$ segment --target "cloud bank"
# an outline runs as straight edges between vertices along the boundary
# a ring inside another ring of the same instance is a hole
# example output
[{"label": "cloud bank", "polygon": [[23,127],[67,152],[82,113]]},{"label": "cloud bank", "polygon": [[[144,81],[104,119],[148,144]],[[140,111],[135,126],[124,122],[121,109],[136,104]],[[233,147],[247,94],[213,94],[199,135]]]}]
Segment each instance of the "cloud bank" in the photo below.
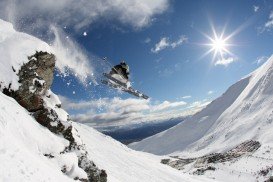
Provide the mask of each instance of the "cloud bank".
[{"label": "cloud bank", "polygon": [[68,110],[71,115],[72,120],[82,123],[84,123],[97,128],[102,127],[117,126],[121,126],[131,124],[135,124],[144,122],[157,121],[161,121],[169,119],[174,118],[182,117],[190,115],[198,111],[210,102],[204,101],[196,102],[189,104],[183,101],[171,102],[167,101],[155,103],[150,100],[137,99],[131,98],[127,99],[113,98],[104,98],[96,100],[82,101],[73,101],[63,96],[59,96],[62,102],[63,107]]},{"label": "cloud bank", "polygon": [[138,29],[149,25],[153,20],[154,16],[162,13],[168,9],[169,5],[169,0],[98,0],[57,0],[24,0],[24,3],[20,0],[2,0],[0,3],[0,17],[4,18],[13,23],[30,23],[34,26],[41,27],[46,27],[50,24],[56,24],[64,26],[73,27],[74,30],[79,30],[86,27],[99,20],[102,21],[118,21],[124,24],[126,24]]}]

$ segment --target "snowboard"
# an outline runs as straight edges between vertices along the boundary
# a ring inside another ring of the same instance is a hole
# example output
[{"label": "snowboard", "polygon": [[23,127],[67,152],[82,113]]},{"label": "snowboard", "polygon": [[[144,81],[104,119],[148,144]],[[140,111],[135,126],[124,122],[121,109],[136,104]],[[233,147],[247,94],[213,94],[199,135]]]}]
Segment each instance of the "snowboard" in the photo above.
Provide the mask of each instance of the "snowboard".
[{"label": "snowboard", "polygon": [[[146,99],[150,98],[148,96],[144,94],[139,91],[134,89],[131,87],[127,87],[127,85],[126,84],[111,76],[110,74],[104,73],[103,75],[109,80],[102,80],[102,83],[111,87],[115,89],[119,89],[130,94],[140,98]],[[113,82],[115,83],[112,83]]]}]

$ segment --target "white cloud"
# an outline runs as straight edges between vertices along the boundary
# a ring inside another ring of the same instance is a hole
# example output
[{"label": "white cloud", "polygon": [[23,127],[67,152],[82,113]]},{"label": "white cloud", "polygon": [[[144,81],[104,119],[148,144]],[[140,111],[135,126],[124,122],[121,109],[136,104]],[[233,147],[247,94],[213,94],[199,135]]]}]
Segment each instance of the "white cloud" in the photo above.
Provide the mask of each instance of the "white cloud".
[{"label": "white cloud", "polygon": [[215,65],[220,65],[227,66],[232,63],[236,61],[236,59],[232,57],[227,57],[229,58],[225,58],[217,60],[214,65],[217,66]]},{"label": "white cloud", "polygon": [[83,36],[87,36],[87,32],[85,32],[84,31]]},{"label": "white cloud", "polygon": [[210,101],[209,101],[205,99],[202,101],[196,101],[192,103],[188,106],[188,109],[197,108],[195,109],[199,108],[199,110],[203,108],[209,104],[210,104]]},{"label": "white cloud", "polygon": [[187,103],[183,101],[177,102],[172,102],[172,103],[168,101],[165,101],[162,103],[151,107],[151,111],[154,111],[155,112],[164,110],[173,108],[186,105]]},{"label": "white cloud", "polygon": [[255,6],[254,4],[253,9],[253,11],[256,12],[260,11],[259,10],[259,6]]},{"label": "white cloud", "polygon": [[214,93],[215,92],[211,90],[206,93],[209,95],[210,95]]},{"label": "white cloud", "polygon": [[168,37],[164,37],[157,43],[156,44],[151,50],[153,53],[158,53],[159,51],[163,51],[162,50],[167,48],[168,47],[175,48],[183,43],[187,42],[188,38],[185,36],[179,36],[181,37],[177,40],[173,42],[170,41]]},{"label": "white cloud", "polygon": [[92,126],[97,127],[119,126],[123,125],[140,123],[142,122],[159,121],[190,115],[200,110],[203,106],[203,100],[198,104],[190,104],[190,105],[183,101],[173,102],[166,101],[162,102],[151,102],[151,100],[136,99],[132,98],[128,99],[112,98],[105,98],[96,100],[80,101],[73,101],[65,97],[59,96],[62,102],[63,107],[71,114],[71,118],[78,122],[85,123]]},{"label": "white cloud", "polygon": [[12,22],[18,23],[22,20],[31,20],[35,26],[36,25],[47,27],[49,23],[51,23],[74,28],[76,30],[84,28],[97,21],[108,21],[117,20],[122,23],[126,24],[138,29],[149,25],[152,21],[155,15],[161,14],[169,8],[169,0],[119,0],[83,0],[79,1],[71,0],[24,0],[23,2],[20,0],[2,0],[0,3],[0,17],[7,19]]},{"label": "white cloud", "polygon": [[272,27],[273,29],[273,11],[272,11],[269,16],[269,18],[267,22],[266,22],[264,26],[266,30],[271,30]]},{"label": "white cloud", "polygon": [[171,43],[170,46],[173,48],[175,48],[183,43],[188,41],[188,38],[184,36],[180,36],[180,38],[176,41]]},{"label": "white cloud", "polygon": [[188,95],[181,97],[183,99],[189,99],[193,97],[189,95]]},{"label": "white cloud", "polygon": [[149,43],[151,42],[151,38],[147,37],[144,41],[144,43],[148,44]]},{"label": "white cloud", "polygon": [[170,45],[169,42],[168,38],[166,37],[163,38],[156,44],[154,48],[153,48],[150,50],[154,53],[156,53],[164,49]]},{"label": "white cloud", "polygon": [[97,109],[109,111],[128,112],[134,112],[148,109],[149,107],[149,100],[139,99],[134,99],[132,98],[124,100],[117,98],[116,97],[112,99],[107,98],[97,99],[99,100],[84,101],[74,102],[67,98],[60,96],[59,96],[62,101],[63,104],[65,109],[70,110],[95,110]]},{"label": "white cloud", "polygon": [[259,65],[267,61],[268,59],[268,57],[266,56],[260,56],[262,57],[258,57],[256,61],[255,61],[257,65]]}]

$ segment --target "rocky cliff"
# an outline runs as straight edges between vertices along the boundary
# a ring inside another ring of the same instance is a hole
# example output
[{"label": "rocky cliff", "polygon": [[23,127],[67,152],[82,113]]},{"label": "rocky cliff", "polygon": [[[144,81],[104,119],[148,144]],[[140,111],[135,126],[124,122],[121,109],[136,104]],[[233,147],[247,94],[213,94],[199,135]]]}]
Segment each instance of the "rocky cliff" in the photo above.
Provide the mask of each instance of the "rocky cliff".
[{"label": "rocky cliff", "polygon": [[[78,176],[74,177],[75,180],[86,181],[95,181],[102,182],[107,181],[107,175],[105,170],[100,170],[92,161],[85,148],[85,146],[75,128],[73,128],[68,115],[61,107],[61,103],[56,95],[49,90],[52,84],[55,66],[55,55],[45,52],[37,52],[27,58],[29,61],[25,63],[16,71],[14,67],[5,69],[10,69],[17,74],[20,87],[16,90],[12,90],[11,83],[8,86],[0,84],[3,93],[14,98],[19,104],[29,111],[36,121],[48,129],[55,134],[63,136],[67,140],[69,141],[69,145],[65,147],[63,151],[60,151],[60,154],[64,154],[72,152],[76,154],[78,159],[78,166],[86,172],[87,176],[85,179]],[[65,165],[59,170],[66,174],[72,173],[69,171]],[[46,154],[44,155],[50,158],[55,158],[54,154]]]}]

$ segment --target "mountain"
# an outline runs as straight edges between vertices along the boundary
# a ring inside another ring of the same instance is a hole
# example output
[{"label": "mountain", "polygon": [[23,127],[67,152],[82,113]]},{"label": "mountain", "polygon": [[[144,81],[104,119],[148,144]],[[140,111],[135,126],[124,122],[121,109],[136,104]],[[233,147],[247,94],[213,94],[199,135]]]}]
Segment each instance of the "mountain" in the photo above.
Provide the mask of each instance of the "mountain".
[{"label": "mountain", "polygon": [[181,122],[185,119],[184,117],[181,117],[177,118],[172,118],[168,120],[164,121],[144,122],[139,124],[127,125],[123,127],[107,127],[102,129],[104,130],[99,130],[103,133],[117,140],[126,145],[133,142],[142,140],[143,139],[165,130],[166,130],[176,125]]},{"label": "mountain", "polygon": [[[273,56],[259,68],[233,85],[221,96],[212,102],[201,111],[190,118],[172,128],[138,142],[133,143],[128,146],[134,149],[161,155],[168,155],[172,158],[165,158],[162,162],[185,172],[196,174],[204,174],[219,181],[260,181],[273,180],[273,118]],[[208,170],[212,172],[204,172]]]},{"label": "mountain", "polygon": [[53,49],[46,43],[30,35],[16,31],[10,23],[0,20],[0,131],[0,181],[91,181],[96,182],[113,181],[111,182],[142,181],[172,182],[179,181],[211,181],[204,177],[192,176],[181,173],[175,169],[160,163],[161,157],[146,153],[135,151],[107,136],[87,126],[76,123],[70,120],[68,113],[62,109],[62,105],[58,97],[50,89],[53,79],[53,73],[55,68],[56,56]]},{"label": "mountain", "polygon": [[272,139],[273,136],[271,127],[273,119],[273,109],[272,105],[273,101],[273,55],[267,62],[251,74],[240,80],[229,88],[223,95],[212,102],[203,110],[185,121],[170,129],[136,143],[129,145],[134,149],[140,150],[157,154],[168,154],[181,151],[186,152],[197,152],[200,154],[205,154],[229,149],[247,140],[255,139],[265,144]]}]

